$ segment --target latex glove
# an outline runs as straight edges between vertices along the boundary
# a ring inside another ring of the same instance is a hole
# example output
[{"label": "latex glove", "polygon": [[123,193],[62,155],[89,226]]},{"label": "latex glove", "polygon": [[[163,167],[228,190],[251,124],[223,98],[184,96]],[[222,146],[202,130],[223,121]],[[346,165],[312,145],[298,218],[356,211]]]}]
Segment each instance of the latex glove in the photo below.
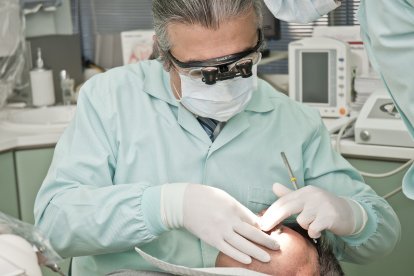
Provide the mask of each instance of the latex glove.
[{"label": "latex glove", "polygon": [[339,197],[317,187],[310,185],[295,191],[290,190],[281,184],[277,183],[273,185],[273,191],[279,198],[276,202],[272,204],[261,218],[260,224],[263,231],[267,231],[273,228],[273,227],[292,215],[298,214],[297,219],[298,224],[303,228],[308,230],[309,237],[314,238],[320,238],[322,230],[329,230],[335,234],[340,236],[344,236],[357,234],[362,231],[365,226],[367,220],[367,216],[366,212],[360,204],[353,200],[343,197]]},{"label": "latex glove", "polygon": [[[252,242],[262,245],[270,249],[276,250],[280,247],[274,239],[259,229],[258,217],[234,198],[224,191],[213,187],[197,184],[167,184],[163,186],[161,197],[161,208],[166,226],[170,228],[184,227],[190,232],[208,244],[216,248],[225,254],[242,263],[247,264],[251,263],[252,257],[263,262],[270,262],[270,256],[267,252],[260,248]],[[181,198],[176,192],[180,190],[184,191]]]}]

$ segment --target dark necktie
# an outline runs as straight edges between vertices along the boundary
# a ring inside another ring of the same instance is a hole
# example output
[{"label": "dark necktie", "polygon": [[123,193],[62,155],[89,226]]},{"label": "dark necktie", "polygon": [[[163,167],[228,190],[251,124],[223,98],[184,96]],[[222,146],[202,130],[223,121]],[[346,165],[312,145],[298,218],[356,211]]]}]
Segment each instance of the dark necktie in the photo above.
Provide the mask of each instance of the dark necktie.
[{"label": "dark necktie", "polygon": [[210,118],[198,117],[197,118],[197,119],[207,134],[211,140],[212,141],[214,141],[215,138],[214,131],[219,123],[218,121]]}]

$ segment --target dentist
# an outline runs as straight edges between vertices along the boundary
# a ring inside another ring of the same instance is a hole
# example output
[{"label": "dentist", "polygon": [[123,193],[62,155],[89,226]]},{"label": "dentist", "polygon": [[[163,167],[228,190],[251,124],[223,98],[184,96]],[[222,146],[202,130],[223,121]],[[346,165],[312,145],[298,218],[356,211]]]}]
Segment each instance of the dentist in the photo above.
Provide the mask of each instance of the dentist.
[{"label": "dentist", "polygon": [[348,261],[365,262],[392,251],[400,234],[399,221],[391,207],[368,186],[352,166],[331,148],[329,135],[316,111],[291,100],[256,77],[262,43],[261,0],[153,0],[154,25],[159,59],[113,69],[94,77],[82,87],[75,117],[58,142],[51,167],[36,199],[35,208],[36,224],[50,240],[55,249],[64,257],[73,257],[72,275],[102,275],[118,269],[157,270],[134,252],[134,245],[167,262],[192,267],[214,267],[219,251],[243,263],[251,263],[252,257],[266,263],[270,260],[270,255],[254,243],[278,251],[279,245],[271,237],[261,231],[256,213],[270,206],[277,198],[272,191],[273,182],[289,183],[289,177],[280,156],[280,151],[285,151],[301,188],[315,191],[318,199],[329,200],[333,207],[330,213],[318,213],[321,220],[333,222],[326,226],[337,257]]}]

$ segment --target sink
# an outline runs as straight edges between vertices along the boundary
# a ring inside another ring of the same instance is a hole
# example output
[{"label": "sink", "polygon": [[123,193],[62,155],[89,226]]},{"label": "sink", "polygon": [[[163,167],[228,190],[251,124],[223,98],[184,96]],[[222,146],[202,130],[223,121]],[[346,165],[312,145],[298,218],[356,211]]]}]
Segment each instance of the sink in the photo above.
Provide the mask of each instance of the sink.
[{"label": "sink", "polygon": [[7,129],[20,132],[55,131],[62,131],[67,126],[74,116],[76,110],[76,106],[69,105],[67,106],[58,106],[35,108],[31,108],[8,110],[4,113],[0,122],[0,126]]},{"label": "sink", "polygon": [[73,117],[76,109],[75,106],[54,106],[52,107],[47,107],[31,109],[26,109],[12,112],[11,111],[5,119],[11,123],[18,124],[40,125],[61,124],[68,124]]}]

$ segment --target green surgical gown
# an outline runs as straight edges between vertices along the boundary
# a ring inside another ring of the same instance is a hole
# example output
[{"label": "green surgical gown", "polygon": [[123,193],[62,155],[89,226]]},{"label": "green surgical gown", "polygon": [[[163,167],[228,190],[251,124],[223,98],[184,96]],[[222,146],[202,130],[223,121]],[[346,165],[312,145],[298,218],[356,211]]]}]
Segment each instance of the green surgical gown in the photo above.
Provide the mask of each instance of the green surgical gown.
[{"label": "green surgical gown", "polygon": [[[411,135],[414,139],[414,32],[414,0],[362,0],[359,13],[359,19],[361,26],[363,40],[371,61],[381,76],[399,112]],[[413,164],[404,177],[402,186],[404,194],[410,199],[414,199],[414,166]]]},{"label": "green surgical gown", "polygon": [[349,197],[359,202],[368,213],[368,221],[364,230],[356,236],[340,237],[328,234],[335,244],[335,252],[339,259],[363,263],[390,252],[400,236],[399,220],[389,204],[364,183],[362,178],[346,160],[331,148],[331,140],[317,111],[293,101],[261,80],[246,109],[229,120],[213,143],[193,115],[177,102],[171,91],[168,74],[158,60],[153,60],[113,69],[92,78],[81,89],[75,117],[61,137],[56,147],[52,164],[35,201],[35,224],[43,231],[59,254],[65,257],[73,257],[73,275],[101,275],[118,269],[157,270],[142,259],[133,249],[137,245],[158,258],[172,263],[193,267],[213,267],[218,252],[183,229],[167,231],[160,220],[160,185],[168,183],[184,182],[199,183],[223,189],[255,213],[268,207],[277,199],[272,191],[272,183],[277,182],[290,186],[289,176],[279,152],[285,152],[300,186],[314,185],[340,196]]}]

